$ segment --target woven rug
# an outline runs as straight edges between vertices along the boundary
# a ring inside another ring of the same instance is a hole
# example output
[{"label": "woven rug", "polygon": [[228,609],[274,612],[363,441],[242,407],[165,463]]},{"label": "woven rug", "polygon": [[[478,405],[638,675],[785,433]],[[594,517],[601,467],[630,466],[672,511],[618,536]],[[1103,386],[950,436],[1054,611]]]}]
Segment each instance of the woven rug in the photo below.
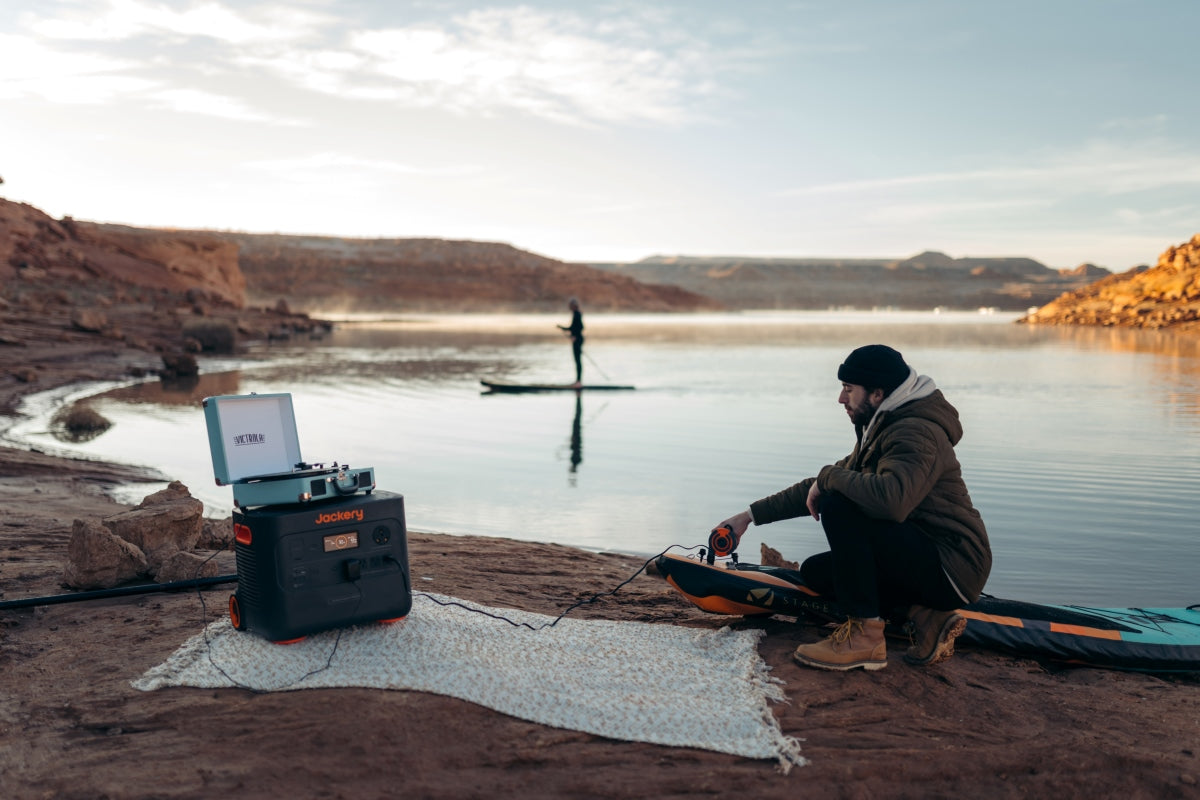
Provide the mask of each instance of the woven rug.
[{"label": "woven rug", "polygon": [[[192,637],[164,662],[131,683],[143,692],[174,686],[210,688],[239,687],[263,692],[338,687],[356,687],[424,691],[467,700],[527,721],[623,740],[704,749],[758,759],[775,759],[783,771],[804,763],[797,739],[783,735],[768,703],[786,698],[756,650],[761,631],[699,630],[670,625],[563,618],[551,628],[552,617],[510,609],[495,609],[444,596],[416,594],[408,618],[392,625],[368,625],[323,632],[291,645],[277,645],[250,633],[235,631],[226,617]],[[480,611],[530,626],[520,627],[484,615]]]}]

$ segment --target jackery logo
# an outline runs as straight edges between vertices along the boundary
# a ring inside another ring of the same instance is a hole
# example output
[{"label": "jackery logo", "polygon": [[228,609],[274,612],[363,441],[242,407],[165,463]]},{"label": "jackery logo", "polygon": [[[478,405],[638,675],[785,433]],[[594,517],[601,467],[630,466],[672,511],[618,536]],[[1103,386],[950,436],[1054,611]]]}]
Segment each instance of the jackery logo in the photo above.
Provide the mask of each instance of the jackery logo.
[{"label": "jackery logo", "polygon": [[319,525],[332,523],[354,521],[363,522],[364,514],[363,509],[355,509],[355,510],[331,512],[323,513],[318,515],[315,520],[315,524]]}]

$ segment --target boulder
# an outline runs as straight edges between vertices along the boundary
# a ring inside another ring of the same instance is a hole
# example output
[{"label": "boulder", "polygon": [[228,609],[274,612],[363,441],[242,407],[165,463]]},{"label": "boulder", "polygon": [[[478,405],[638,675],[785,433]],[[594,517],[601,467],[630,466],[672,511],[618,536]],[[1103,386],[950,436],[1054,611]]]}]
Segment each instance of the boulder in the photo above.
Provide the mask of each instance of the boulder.
[{"label": "boulder", "polygon": [[86,590],[110,588],[140,577],[146,574],[148,567],[147,557],[139,548],[110,531],[99,519],[74,519],[68,547],[68,560],[65,568],[63,581],[66,586],[77,589]]},{"label": "boulder", "polygon": [[[198,365],[194,356],[188,353],[172,353],[162,355],[163,366],[162,375],[166,377],[185,377],[198,375],[199,371]],[[198,342],[197,348],[201,347]]]},{"label": "boulder", "polygon": [[184,339],[195,341],[199,347],[195,352],[209,352],[225,354],[231,354],[235,352],[237,340],[235,326],[227,320],[210,320],[206,319],[190,322],[184,325],[181,332]]},{"label": "boulder", "polygon": [[220,574],[218,563],[209,557],[195,553],[179,551],[164,560],[154,573],[154,580],[158,583],[169,583],[180,581],[192,580],[205,577],[214,577]]},{"label": "boulder", "polygon": [[208,550],[227,550],[233,546],[234,536],[232,517],[227,517],[222,520],[204,519],[202,523],[201,535],[197,544],[197,549]]},{"label": "boulder", "polygon": [[156,573],[162,564],[177,552],[193,550],[200,537],[203,515],[203,502],[190,496],[187,486],[175,480],[165,489],[146,497],[138,506],[105,519],[104,523],[113,533],[139,548],[145,555],[151,572]]},{"label": "boulder", "polygon": [[108,321],[104,313],[93,309],[80,308],[74,310],[71,315],[71,323],[77,330],[97,333],[102,331],[108,326]]}]

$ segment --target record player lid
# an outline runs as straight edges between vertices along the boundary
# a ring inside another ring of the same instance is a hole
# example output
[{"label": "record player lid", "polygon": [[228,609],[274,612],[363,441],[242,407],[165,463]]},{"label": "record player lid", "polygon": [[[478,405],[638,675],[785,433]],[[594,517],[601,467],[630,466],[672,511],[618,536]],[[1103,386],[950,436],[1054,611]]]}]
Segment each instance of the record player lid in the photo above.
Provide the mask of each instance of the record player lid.
[{"label": "record player lid", "polygon": [[292,472],[302,461],[291,395],[286,393],[217,396],[205,398],[202,402],[205,415],[215,478],[218,486]]}]

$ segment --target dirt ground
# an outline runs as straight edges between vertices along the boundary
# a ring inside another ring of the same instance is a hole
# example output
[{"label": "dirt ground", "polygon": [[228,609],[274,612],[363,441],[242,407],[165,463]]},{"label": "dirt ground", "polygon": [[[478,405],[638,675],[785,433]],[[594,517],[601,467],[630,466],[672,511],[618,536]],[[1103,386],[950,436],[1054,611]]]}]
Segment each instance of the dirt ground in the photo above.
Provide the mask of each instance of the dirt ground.
[{"label": "dirt ground", "polygon": [[[637,797],[1200,798],[1200,675],[1167,677],[1079,668],[1065,669],[966,647],[945,664],[919,669],[902,662],[902,644],[893,643],[888,668],[879,672],[828,673],[801,668],[789,660],[795,645],[820,638],[818,630],[779,618],[763,621],[710,616],[692,607],[657,577],[640,575],[616,594],[571,613],[577,616],[708,627],[730,624],[765,627],[760,653],[784,685],[789,702],[773,707],[785,733],[800,738],[809,764],[782,775],[773,763],[703,751],[618,741],[522,721],[464,701],[420,692],[344,689],[257,694],[238,689],[135,691],[128,682],[162,661],[223,609],[232,586],[0,610],[0,798],[348,798]],[[419,588],[496,606],[556,614],[574,602],[612,588],[639,570],[640,559],[502,539],[450,536],[409,530],[410,570]],[[106,517],[122,509],[104,491],[140,475],[135,469],[0,447],[0,602],[58,595],[72,521],[83,516]],[[0,348],[0,373],[33,359],[39,364],[36,386],[0,379],[0,407],[11,406],[22,392],[85,378],[107,377],[127,367],[128,352],[89,350],[87,343],[48,342],[45,353],[13,339]],[[231,553],[221,553],[222,575],[236,572]]]}]

